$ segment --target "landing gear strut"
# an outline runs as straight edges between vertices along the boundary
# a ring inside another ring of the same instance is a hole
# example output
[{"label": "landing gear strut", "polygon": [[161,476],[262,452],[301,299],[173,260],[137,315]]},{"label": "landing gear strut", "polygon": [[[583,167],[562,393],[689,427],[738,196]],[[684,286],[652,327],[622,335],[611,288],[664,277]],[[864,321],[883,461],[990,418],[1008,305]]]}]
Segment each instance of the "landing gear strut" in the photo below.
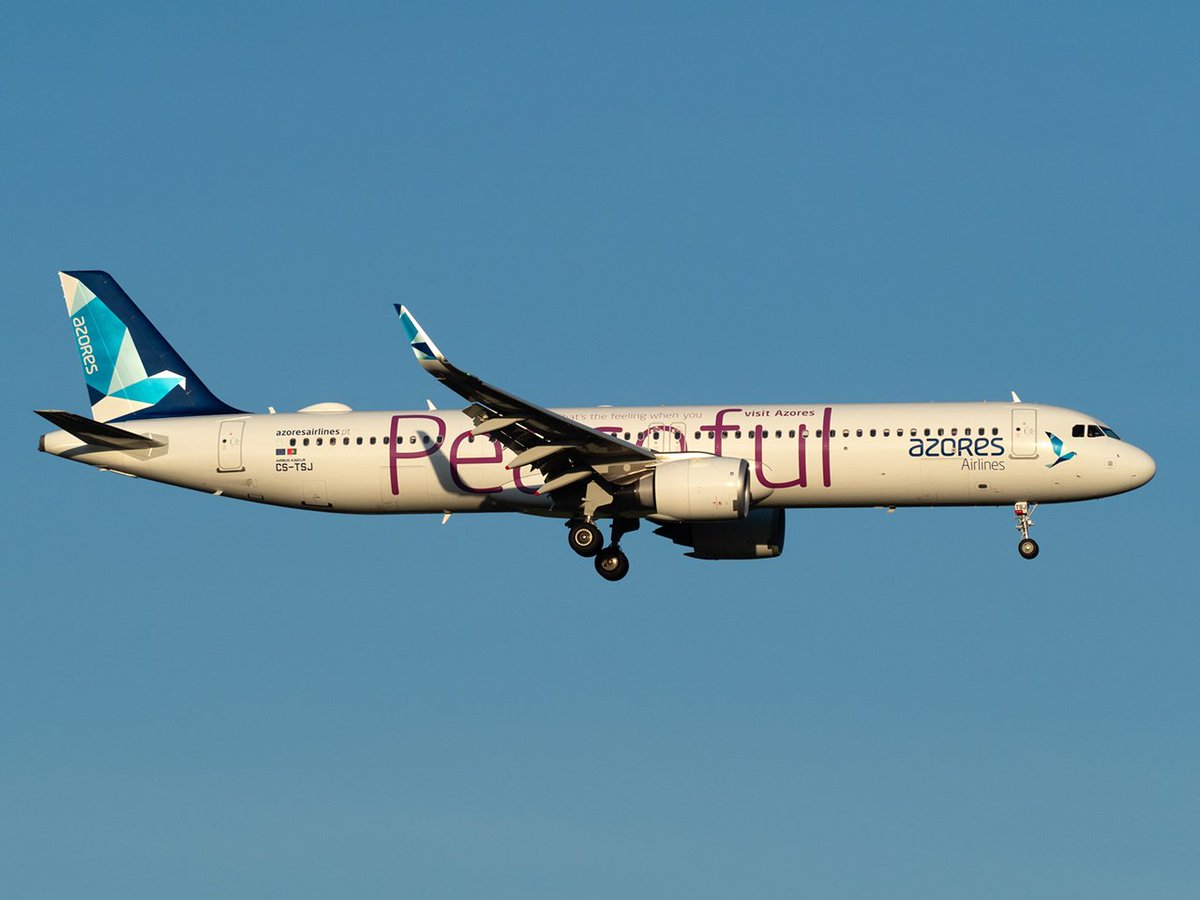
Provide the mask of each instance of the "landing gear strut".
[{"label": "landing gear strut", "polygon": [[595,559],[595,568],[602,577],[610,581],[617,581],[623,579],[628,573],[630,565],[627,557],[619,547],[619,541],[623,535],[640,527],[640,519],[630,519],[614,518],[612,525],[612,539],[610,545],[599,553]]},{"label": "landing gear strut", "polygon": [[1014,504],[1014,513],[1017,519],[1016,526],[1021,535],[1021,539],[1018,544],[1018,552],[1023,558],[1031,560],[1039,554],[1039,548],[1037,542],[1029,537],[1029,528],[1035,524],[1032,519],[1032,513],[1038,504],[1031,506],[1027,501],[1021,501]]}]

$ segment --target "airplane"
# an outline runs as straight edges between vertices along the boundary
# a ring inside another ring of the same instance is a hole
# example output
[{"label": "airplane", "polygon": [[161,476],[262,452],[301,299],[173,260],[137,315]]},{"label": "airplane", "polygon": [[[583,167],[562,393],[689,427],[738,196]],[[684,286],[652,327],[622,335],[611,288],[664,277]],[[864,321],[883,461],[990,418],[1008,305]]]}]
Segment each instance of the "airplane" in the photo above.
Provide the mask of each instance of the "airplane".
[{"label": "airplane", "polygon": [[[620,541],[645,520],[694,559],[771,559],[783,553],[786,509],[845,507],[1011,506],[1014,511],[1020,556],[1033,560],[1040,550],[1029,534],[1036,505],[1095,499],[1135,490],[1153,479],[1157,467],[1151,455],[1123,440],[1102,420],[1075,410],[1020,401],[943,403],[746,403],[741,405],[544,408],[459,369],[439,349],[405,306],[395,306],[405,336],[421,368],[467,402],[463,409],[356,411],[341,403],[323,401],[291,413],[249,413],[217,399],[110,275],[100,270],[58,273],[91,404],[91,418],[60,410],[35,411],[58,429],[40,436],[38,450],[108,471],[251,502],[332,513],[383,514],[522,513],[564,520],[570,547],[610,582],[624,578],[630,567]],[[611,524],[607,543],[598,523]]]}]

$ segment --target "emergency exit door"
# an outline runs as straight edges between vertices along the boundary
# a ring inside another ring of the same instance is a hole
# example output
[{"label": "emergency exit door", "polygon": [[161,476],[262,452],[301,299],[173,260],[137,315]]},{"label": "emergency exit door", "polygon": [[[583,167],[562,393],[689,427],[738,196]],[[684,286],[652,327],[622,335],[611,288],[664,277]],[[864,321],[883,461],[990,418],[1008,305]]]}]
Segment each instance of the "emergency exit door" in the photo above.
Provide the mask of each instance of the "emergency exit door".
[{"label": "emergency exit door", "polygon": [[644,446],[658,452],[679,452],[685,450],[687,445],[685,432],[686,426],[682,421],[670,424],[660,423],[653,423],[648,426]]}]

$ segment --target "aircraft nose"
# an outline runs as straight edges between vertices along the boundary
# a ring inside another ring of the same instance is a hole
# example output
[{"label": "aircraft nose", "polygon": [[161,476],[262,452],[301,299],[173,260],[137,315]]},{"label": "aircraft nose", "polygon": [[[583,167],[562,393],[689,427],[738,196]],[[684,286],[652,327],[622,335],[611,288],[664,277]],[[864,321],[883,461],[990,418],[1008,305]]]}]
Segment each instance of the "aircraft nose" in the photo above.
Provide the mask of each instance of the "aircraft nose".
[{"label": "aircraft nose", "polygon": [[1145,485],[1155,476],[1157,468],[1154,459],[1146,452],[1136,448],[1131,448],[1132,452],[1130,460],[1130,474],[1137,486]]}]

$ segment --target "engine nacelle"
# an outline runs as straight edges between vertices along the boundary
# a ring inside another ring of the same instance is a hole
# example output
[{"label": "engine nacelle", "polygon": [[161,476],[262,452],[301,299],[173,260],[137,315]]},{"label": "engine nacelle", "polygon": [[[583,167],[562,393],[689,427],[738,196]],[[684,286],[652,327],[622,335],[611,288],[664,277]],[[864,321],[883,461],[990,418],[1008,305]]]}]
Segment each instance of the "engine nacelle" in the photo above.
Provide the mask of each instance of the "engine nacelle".
[{"label": "engine nacelle", "polygon": [[783,552],[785,525],[785,511],[781,509],[755,509],[744,519],[735,521],[702,523],[671,523],[657,528],[654,533],[670,538],[675,543],[693,548],[687,555],[694,558],[713,560],[775,558]]},{"label": "engine nacelle", "polygon": [[653,471],[653,501],[651,505],[657,515],[682,522],[733,520],[744,519],[750,511],[751,495],[749,464],[743,459],[713,456],[663,461]]}]

